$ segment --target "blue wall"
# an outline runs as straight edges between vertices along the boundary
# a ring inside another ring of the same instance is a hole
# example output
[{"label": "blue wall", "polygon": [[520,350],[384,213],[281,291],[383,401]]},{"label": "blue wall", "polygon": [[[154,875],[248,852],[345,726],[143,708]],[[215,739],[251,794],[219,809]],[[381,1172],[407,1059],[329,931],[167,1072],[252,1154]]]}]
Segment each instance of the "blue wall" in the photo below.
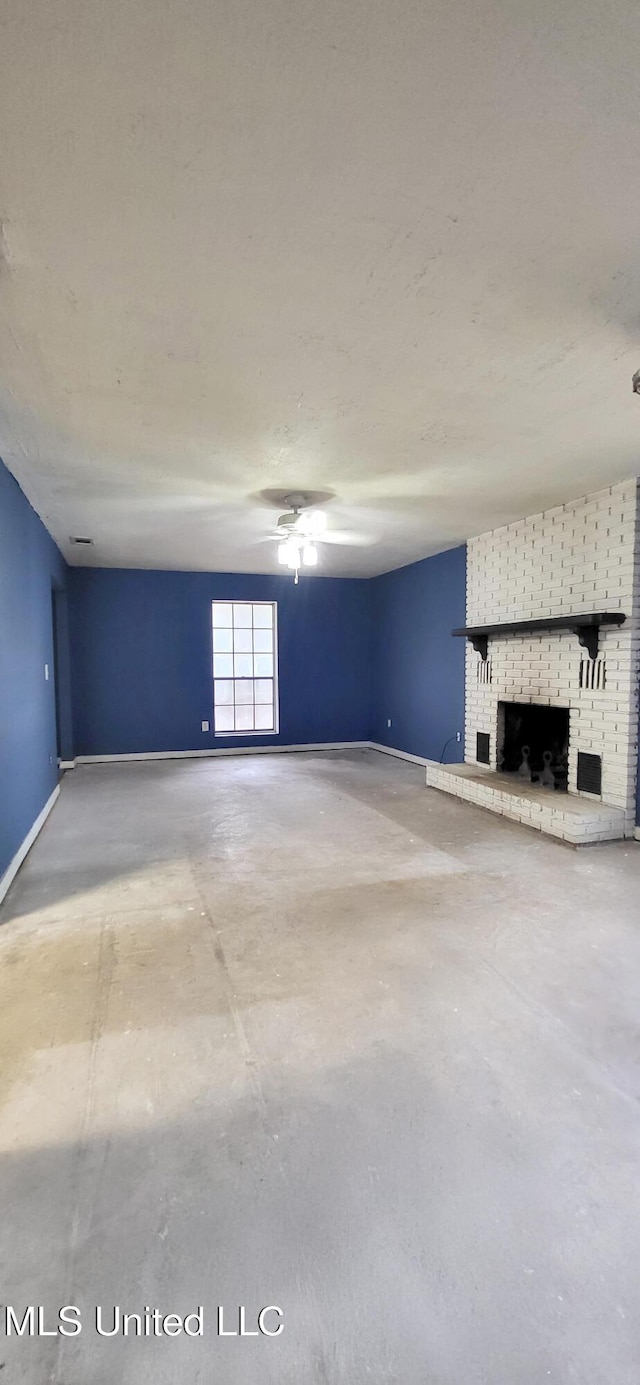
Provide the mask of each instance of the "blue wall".
[{"label": "blue wall", "polygon": [[[291,744],[368,739],[370,726],[371,625],[369,582],[356,580],[302,577],[296,587],[291,577],[101,569],[73,569],[71,576],[71,615],[75,748],[78,755],[205,749],[215,746]],[[232,599],[275,600],[278,604],[280,692],[280,731],[278,736],[222,737],[200,731],[202,720],[212,721],[211,601]]]},{"label": "blue wall", "polygon": [[[302,578],[297,588],[290,577],[75,568],[71,574],[72,639],[75,750],[80,755],[162,751],[368,739],[439,760],[445,741],[464,725],[464,642],[451,637],[451,627],[465,622],[465,551],[464,546],[372,580]],[[280,734],[276,737],[217,737],[200,731],[202,719],[213,724],[210,601],[231,599],[277,600],[278,609],[280,689]],[[462,759],[462,743],[448,746],[446,759]]]},{"label": "blue wall", "polygon": [[[465,640],[451,637],[452,628],[465,625],[466,548],[462,546],[372,579],[373,659],[372,740],[420,756],[440,760],[446,743],[458,730],[464,735],[464,684]],[[464,744],[453,741],[446,749],[446,761],[462,761]]]},{"label": "blue wall", "polygon": [[[0,461],[0,878],[9,864],[56,785],[58,779],[52,605],[52,586],[65,590],[68,570],[61,554],[10,473]],[[59,693],[64,756],[71,754],[68,651],[64,646],[62,622],[58,643],[58,662],[63,666]],[[49,664],[50,678],[45,680],[44,665]]]}]

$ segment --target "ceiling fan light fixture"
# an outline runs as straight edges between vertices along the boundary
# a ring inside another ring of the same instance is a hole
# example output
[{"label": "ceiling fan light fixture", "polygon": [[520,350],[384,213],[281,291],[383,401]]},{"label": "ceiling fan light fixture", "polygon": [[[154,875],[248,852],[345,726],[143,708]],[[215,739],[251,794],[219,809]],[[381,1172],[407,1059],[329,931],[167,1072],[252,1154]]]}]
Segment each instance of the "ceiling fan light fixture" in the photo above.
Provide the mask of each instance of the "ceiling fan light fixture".
[{"label": "ceiling fan light fixture", "polygon": [[278,540],[277,557],[279,565],[286,567],[293,572],[296,584],[298,583],[300,567],[313,568],[318,567],[319,557],[317,542],[322,540],[327,523],[326,516],[323,511],[308,513],[306,495],[296,493],[284,497],[284,503],[291,507],[277,518],[275,536]]}]

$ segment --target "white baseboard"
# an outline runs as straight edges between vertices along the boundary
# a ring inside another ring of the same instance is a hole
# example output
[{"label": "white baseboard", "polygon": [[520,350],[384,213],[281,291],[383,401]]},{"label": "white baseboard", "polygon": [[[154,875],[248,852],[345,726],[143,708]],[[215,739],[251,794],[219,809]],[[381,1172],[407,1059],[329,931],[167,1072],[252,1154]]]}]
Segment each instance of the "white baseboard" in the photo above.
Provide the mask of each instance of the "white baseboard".
[{"label": "white baseboard", "polygon": [[640,825],[639,825],[635,827],[634,832],[634,839],[640,842]]},{"label": "white baseboard", "polygon": [[439,762],[375,742],[362,740],[356,741],[269,745],[237,747],[218,747],[209,749],[153,752],[141,752],[105,755],[81,755],[71,762],[64,762],[64,768],[71,768],[75,765],[203,758],[282,753],[318,752],[336,750],[369,749],[425,767]]},{"label": "white baseboard", "polygon": [[348,741],[331,743],[313,743],[289,745],[280,744],[271,746],[227,747],[198,750],[151,752],[88,756],[78,756],[75,761],[76,765],[85,764],[111,763],[201,758],[264,754],[307,752],[370,748],[370,741]]},{"label": "white baseboard", "polygon": [[394,757],[418,764],[422,766],[439,765],[439,761],[423,757],[399,750],[395,748],[386,746],[380,743],[373,742],[369,742],[369,748]]},{"label": "white baseboard", "polygon": [[57,785],[38,816],[0,880],[0,902],[4,899],[19,869],[40,832],[53,807],[60,792],[60,786]]},{"label": "white baseboard", "polygon": [[59,760],[58,763],[60,770],[67,770],[74,769],[76,764],[75,758],[68,760]]}]

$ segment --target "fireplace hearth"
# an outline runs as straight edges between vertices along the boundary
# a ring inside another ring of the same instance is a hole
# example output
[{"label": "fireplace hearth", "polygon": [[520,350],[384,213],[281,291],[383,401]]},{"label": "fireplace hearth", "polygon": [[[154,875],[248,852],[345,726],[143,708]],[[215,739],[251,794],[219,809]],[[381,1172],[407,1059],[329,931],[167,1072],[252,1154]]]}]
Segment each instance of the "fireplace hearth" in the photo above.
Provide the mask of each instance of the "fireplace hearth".
[{"label": "fireplace hearth", "polygon": [[514,702],[500,701],[498,707],[497,748],[497,767],[502,773],[511,774],[524,781],[559,791],[567,791],[568,776],[569,709]]}]

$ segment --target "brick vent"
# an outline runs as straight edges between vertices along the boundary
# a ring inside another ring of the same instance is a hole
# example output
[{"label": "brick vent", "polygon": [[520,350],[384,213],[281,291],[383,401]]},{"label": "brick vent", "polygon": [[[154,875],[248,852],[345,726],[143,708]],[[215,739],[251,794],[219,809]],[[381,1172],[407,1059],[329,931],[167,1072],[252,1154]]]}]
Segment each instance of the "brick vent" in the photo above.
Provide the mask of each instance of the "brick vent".
[{"label": "brick vent", "polygon": [[477,683],[483,685],[491,684],[492,680],[492,668],[491,661],[488,657],[485,661],[478,657],[476,665],[476,675]]},{"label": "brick vent", "polygon": [[489,734],[478,732],[476,739],[476,760],[480,763],[490,765],[490,738]]},{"label": "brick vent", "polygon": [[604,658],[600,657],[595,659],[585,658],[580,661],[579,686],[581,690],[590,691],[604,691],[606,684],[606,662]]},{"label": "brick vent", "polygon": [[578,752],[577,759],[577,787],[579,791],[587,792],[591,794],[600,795],[602,779],[602,758],[598,755]]}]

